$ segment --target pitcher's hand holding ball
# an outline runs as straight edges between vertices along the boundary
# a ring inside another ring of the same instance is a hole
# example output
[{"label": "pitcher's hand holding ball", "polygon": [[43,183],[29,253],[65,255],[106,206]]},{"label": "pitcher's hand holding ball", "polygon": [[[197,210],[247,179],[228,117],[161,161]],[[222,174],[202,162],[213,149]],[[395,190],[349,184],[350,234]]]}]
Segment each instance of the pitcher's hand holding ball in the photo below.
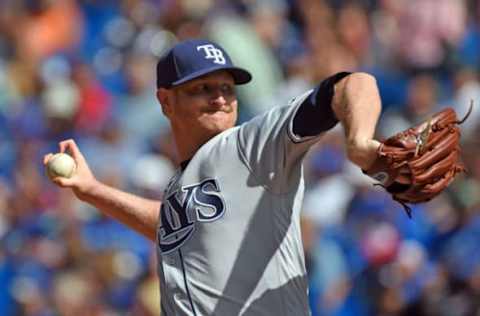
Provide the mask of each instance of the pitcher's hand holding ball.
[{"label": "pitcher's hand holding ball", "polygon": [[76,165],[74,159],[69,155],[65,153],[58,153],[51,156],[48,160],[46,167],[48,176],[52,179],[56,177],[61,177],[70,178],[75,173]]},{"label": "pitcher's hand holding ball", "polygon": [[43,161],[47,174],[56,185],[66,188],[71,188],[77,197],[82,200],[85,193],[92,189],[97,181],[93,175],[84,157],[80,151],[74,140],[70,139],[59,143],[60,152],[55,154],[51,153],[45,155]]}]

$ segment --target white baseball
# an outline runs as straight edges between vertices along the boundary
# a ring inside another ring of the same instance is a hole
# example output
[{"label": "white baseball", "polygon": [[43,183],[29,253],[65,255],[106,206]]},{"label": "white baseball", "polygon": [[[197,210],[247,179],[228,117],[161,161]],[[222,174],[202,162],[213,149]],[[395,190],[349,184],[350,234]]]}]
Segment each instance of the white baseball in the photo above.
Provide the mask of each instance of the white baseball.
[{"label": "white baseball", "polygon": [[70,155],[63,153],[57,153],[51,157],[48,161],[47,166],[47,173],[51,179],[59,176],[61,177],[70,178],[74,173],[76,168],[76,164],[74,160]]}]

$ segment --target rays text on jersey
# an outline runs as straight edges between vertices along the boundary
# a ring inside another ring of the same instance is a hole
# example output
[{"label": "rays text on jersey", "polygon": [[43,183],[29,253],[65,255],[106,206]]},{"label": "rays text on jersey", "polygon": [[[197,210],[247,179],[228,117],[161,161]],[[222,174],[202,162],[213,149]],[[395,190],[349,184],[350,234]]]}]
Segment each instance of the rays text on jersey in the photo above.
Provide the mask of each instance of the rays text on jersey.
[{"label": "rays text on jersey", "polygon": [[162,204],[161,215],[161,226],[158,232],[158,242],[162,253],[167,253],[176,250],[181,246],[190,238],[194,231],[196,222],[209,222],[217,220],[225,213],[225,203],[220,194],[220,189],[218,183],[215,179],[207,179],[198,184],[184,186],[166,197]]}]

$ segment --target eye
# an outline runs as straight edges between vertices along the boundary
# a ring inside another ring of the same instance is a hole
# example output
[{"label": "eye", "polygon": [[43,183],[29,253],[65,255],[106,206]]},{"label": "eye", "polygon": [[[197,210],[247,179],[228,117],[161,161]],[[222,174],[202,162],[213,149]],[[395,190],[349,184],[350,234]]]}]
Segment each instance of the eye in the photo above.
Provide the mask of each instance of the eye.
[{"label": "eye", "polygon": [[221,86],[221,90],[223,94],[230,95],[232,95],[234,93],[234,89],[233,85],[227,84],[222,84]]},{"label": "eye", "polygon": [[201,93],[208,93],[210,91],[210,87],[206,84],[202,84],[198,87],[198,91]]},{"label": "eye", "polygon": [[207,93],[210,91],[210,87],[206,84],[202,83],[202,84],[195,85],[190,91],[190,94],[193,95],[198,95]]}]

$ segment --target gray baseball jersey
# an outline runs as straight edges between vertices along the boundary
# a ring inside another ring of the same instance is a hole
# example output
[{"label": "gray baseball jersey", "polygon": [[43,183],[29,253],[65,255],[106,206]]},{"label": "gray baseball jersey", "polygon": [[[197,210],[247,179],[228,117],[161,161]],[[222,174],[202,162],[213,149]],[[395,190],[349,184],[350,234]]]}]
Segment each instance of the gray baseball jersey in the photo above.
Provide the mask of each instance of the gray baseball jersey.
[{"label": "gray baseball jersey", "polygon": [[314,144],[319,137],[297,137],[292,130],[293,118],[299,106],[311,91],[291,101],[288,106],[276,108],[248,122],[217,135],[201,147],[183,170],[179,170],[170,182],[164,196],[157,233],[158,268],[163,316],[177,315],[309,315],[306,274],[300,228],[300,211],[304,190],[302,171],[302,160],[310,146]]}]

